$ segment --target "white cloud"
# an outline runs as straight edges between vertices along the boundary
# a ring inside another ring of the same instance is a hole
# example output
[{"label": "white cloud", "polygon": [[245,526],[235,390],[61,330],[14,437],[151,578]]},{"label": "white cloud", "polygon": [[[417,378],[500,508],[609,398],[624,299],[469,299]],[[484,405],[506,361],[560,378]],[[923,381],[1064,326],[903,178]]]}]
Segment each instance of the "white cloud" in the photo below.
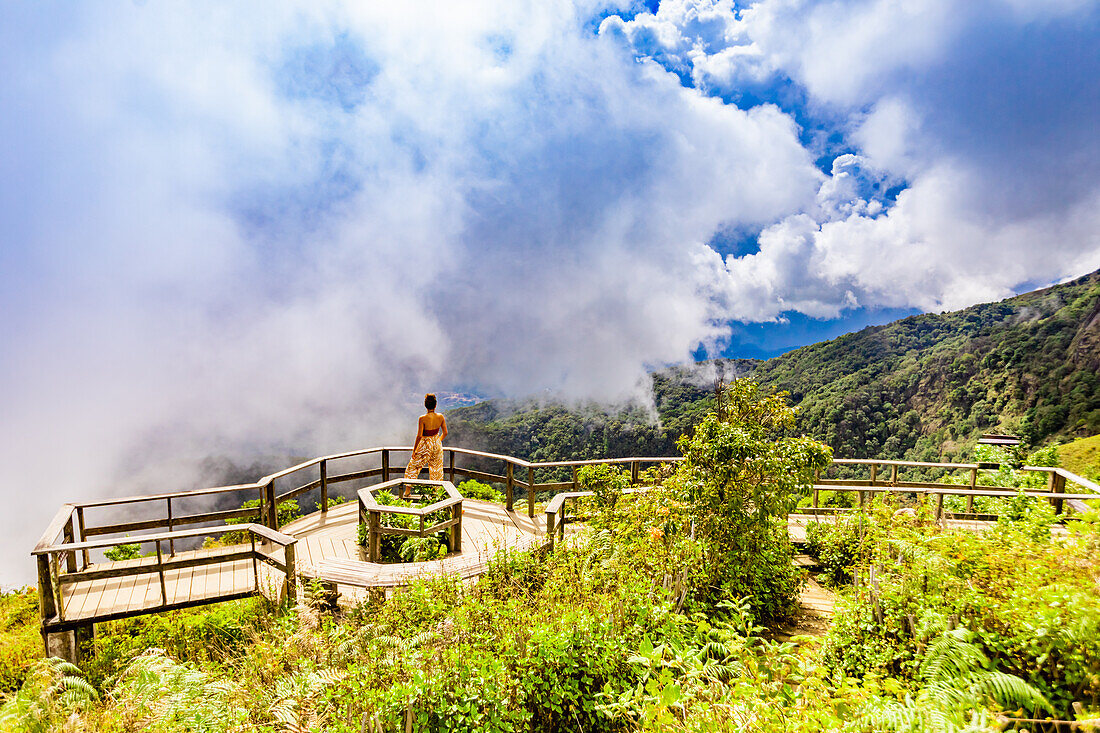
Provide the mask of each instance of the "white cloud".
[{"label": "white cloud", "polygon": [[[738,101],[763,78],[777,90],[790,81],[807,99],[788,93],[787,109],[822,121],[826,132],[844,133],[845,143],[822,146],[823,135],[809,136],[816,153],[839,153],[814,205],[763,229],[759,252],[726,260],[729,314],[742,320],[776,319],[786,310],[833,318],[852,305],[938,309],[1006,296],[1017,286],[1074,276],[1100,262],[1094,207],[1100,196],[1100,146],[1093,130],[1100,111],[1100,71],[1093,42],[1100,25],[1100,2],[1029,3],[1001,0],[961,4],[938,0],[899,3],[888,0],[762,0],[739,12],[724,2],[664,2],[657,13],[606,26],[634,44],[637,53],[693,81],[702,89]],[[662,43],[646,42],[645,30],[660,25]],[[893,204],[890,187],[903,189]]]}]

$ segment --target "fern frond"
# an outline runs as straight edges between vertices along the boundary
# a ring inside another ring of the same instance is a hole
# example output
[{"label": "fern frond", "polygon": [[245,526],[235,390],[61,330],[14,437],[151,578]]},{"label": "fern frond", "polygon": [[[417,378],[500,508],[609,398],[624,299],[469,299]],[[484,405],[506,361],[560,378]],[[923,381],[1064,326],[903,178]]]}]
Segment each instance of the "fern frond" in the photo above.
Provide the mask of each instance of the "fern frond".
[{"label": "fern frond", "polygon": [[971,696],[992,700],[1005,709],[1021,708],[1032,711],[1040,709],[1048,711],[1054,711],[1050,701],[1036,688],[1017,676],[996,671],[972,674],[968,680]]},{"label": "fern frond", "polygon": [[920,667],[919,678],[930,682],[956,679],[964,676],[977,669],[981,669],[988,665],[988,659],[978,647],[968,641],[969,631],[964,628],[960,628],[941,634],[930,642]]}]

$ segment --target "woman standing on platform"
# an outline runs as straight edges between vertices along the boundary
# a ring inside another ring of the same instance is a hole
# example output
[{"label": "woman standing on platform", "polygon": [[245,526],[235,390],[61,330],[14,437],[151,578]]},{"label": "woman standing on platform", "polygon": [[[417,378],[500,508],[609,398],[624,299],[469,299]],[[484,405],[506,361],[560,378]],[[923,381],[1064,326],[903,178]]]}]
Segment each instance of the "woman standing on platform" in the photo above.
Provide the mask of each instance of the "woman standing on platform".
[{"label": "woman standing on platform", "polygon": [[[423,467],[427,464],[430,480],[443,480],[443,452],[442,441],[448,433],[445,417],[435,411],[437,401],[434,393],[427,393],[424,399],[426,413],[419,418],[417,432],[412,453],[404,475],[405,479],[415,479]],[[408,495],[406,490],[404,497]]]}]

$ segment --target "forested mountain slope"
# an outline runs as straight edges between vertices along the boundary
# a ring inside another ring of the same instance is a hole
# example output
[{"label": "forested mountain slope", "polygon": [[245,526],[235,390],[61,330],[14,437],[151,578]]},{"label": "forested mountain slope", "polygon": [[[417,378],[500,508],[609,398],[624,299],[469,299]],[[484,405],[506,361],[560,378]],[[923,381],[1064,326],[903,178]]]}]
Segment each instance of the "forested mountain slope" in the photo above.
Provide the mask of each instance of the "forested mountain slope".
[{"label": "forested mountain slope", "polygon": [[588,457],[672,453],[676,439],[712,406],[713,373],[723,373],[726,379],[751,373],[761,382],[787,390],[799,408],[802,430],[830,444],[839,456],[933,458],[966,455],[980,433],[995,430],[1019,433],[1033,443],[1100,432],[1100,270],[1076,280],[995,303],[979,305],[951,313],[919,315],[804,347],[764,362],[719,360],[692,368],[677,367],[652,375],[657,416],[639,407],[614,408],[593,404],[577,407],[532,402],[492,401],[448,412],[453,444],[543,460],[572,456]]}]

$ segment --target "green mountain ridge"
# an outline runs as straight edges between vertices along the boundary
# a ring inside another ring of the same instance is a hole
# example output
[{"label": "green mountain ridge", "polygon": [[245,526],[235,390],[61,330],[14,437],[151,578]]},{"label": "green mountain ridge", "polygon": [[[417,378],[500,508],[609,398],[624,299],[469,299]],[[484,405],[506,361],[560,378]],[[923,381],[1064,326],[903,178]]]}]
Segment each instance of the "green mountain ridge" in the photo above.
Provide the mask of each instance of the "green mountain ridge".
[{"label": "green mountain ridge", "polygon": [[803,347],[768,360],[719,360],[666,369],[652,375],[655,413],[640,406],[609,406],[595,403],[573,406],[550,402],[492,400],[448,411],[453,444],[538,460],[674,453],[676,440],[713,407],[713,378],[720,374],[727,380],[749,373],[762,383],[787,391],[799,409],[800,430],[829,444],[838,456],[924,459],[964,457],[982,432],[1015,432],[1033,444],[1100,433],[1100,275],[1098,271],[1072,281],[1009,298],[948,313],[918,315]]}]

